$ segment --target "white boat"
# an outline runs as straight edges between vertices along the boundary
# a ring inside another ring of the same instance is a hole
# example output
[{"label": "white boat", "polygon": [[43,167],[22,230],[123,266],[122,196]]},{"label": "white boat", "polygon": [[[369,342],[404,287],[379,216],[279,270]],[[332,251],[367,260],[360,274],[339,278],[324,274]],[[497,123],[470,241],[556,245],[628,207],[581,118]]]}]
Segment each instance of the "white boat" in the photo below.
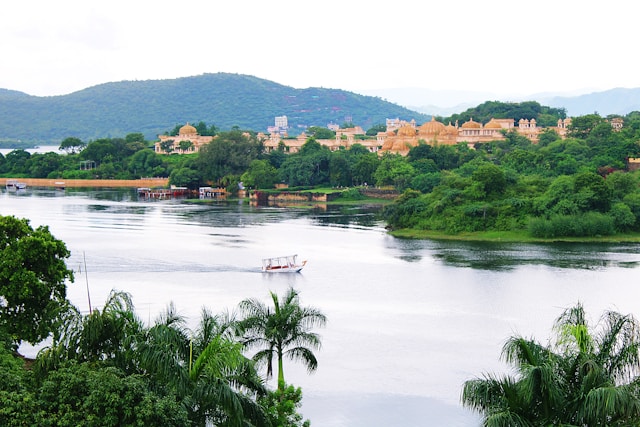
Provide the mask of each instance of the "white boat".
[{"label": "white boat", "polygon": [[300,272],[305,265],[307,261],[305,260],[299,263],[297,259],[298,255],[290,255],[288,256],[283,256],[270,258],[266,258],[262,260],[262,272],[269,273],[293,273]]},{"label": "white boat", "polygon": [[12,179],[8,179],[6,182],[6,189],[10,191],[22,190],[27,188],[27,184],[23,182],[19,182],[18,180]]}]

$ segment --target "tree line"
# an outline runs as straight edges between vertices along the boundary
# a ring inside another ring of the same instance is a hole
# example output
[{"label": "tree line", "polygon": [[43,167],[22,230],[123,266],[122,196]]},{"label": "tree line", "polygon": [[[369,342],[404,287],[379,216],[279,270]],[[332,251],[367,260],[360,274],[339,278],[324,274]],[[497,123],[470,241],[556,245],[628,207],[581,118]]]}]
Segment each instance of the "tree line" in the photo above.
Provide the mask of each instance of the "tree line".
[{"label": "tree line", "polygon": [[[102,138],[87,142],[71,136],[61,142],[59,149],[67,153],[33,153],[20,149],[9,152],[6,156],[0,155],[0,176],[60,179],[136,179],[144,177],[168,177],[171,184],[196,189],[200,186],[216,185],[226,187],[233,192],[237,190],[237,182],[243,182],[247,187],[264,189],[273,188],[276,183],[285,183],[291,186],[352,186],[366,183],[375,184],[378,178],[375,173],[380,163],[378,156],[357,143],[348,149],[332,152],[318,143],[314,137],[310,137],[299,153],[288,154],[284,145],[269,154],[255,132],[237,129],[219,133],[215,127],[200,123],[200,127],[210,134],[215,132],[215,139],[195,154],[157,154],[153,148],[153,143],[145,140],[141,133],[128,134],[125,138]],[[388,183],[382,176],[380,185]]]}]

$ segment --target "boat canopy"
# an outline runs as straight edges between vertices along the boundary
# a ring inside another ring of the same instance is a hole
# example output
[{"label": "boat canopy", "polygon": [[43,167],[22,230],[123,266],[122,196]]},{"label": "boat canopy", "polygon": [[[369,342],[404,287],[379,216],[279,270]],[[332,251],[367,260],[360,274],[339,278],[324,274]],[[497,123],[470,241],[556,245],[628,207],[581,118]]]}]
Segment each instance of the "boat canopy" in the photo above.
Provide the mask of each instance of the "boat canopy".
[{"label": "boat canopy", "polygon": [[271,258],[266,258],[262,260],[263,269],[279,268],[288,267],[293,267],[297,265],[297,259],[298,255],[296,253],[295,255],[291,255],[275,257]]}]

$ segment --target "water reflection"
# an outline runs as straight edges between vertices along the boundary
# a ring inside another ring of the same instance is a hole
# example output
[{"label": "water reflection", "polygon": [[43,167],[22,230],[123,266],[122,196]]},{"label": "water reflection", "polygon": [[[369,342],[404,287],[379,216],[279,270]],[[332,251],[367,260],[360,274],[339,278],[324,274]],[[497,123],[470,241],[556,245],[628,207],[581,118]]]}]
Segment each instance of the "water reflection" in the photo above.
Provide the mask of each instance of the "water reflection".
[{"label": "water reflection", "polygon": [[[33,188],[19,195],[23,197],[50,197],[63,195],[89,200],[89,204],[67,206],[67,209],[85,209],[90,212],[115,214],[111,218],[119,218],[108,226],[125,228],[134,227],[138,219],[161,215],[165,223],[173,218],[181,223],[210,226],[218,232],[211,234],[221,246],[232,248],[243,247],[249,243],[247,239],[236,233],[220,233],[220,229],[235,229],[247,227],[256,227],[291,220],[306,218],[314,225],[348,228],[384,228],[381,216],[382,207],[378,205],[358,206],[354,205],[290,206],[286,207],[249,205],[243,201],[216,201],[209,203],[192,203],[184,199],[155,200],[139,199],[135,190],[127,188],[97,189],[70,188],[63,192],[51,189]],[[426,258],[433,258],[448,266],[494,271],[508,271],[523,265],[543,265],[565,269],[602,269],[610,267],[634,268],[640,265],[638,245],[582,243],[532,244],[431,241],[393,238],[386,240],[389,249],[397,259],[411,263],[419,262]],[[78,213],[67,210],[66,214]]]},{"label": "water reflection", "polygon": [[609,267],[633,268],[640,265],[640,250],[638,245],[620,245],[593,243],[564,243],[530,244],[474,242],[451,242],[398,239],[388,240],[389,248],[393,250],[398,258],[408,262],[417,262],[426,257],[432,257],[439,260],[444,264],[455,267],[467,267],[476,269],[498,271],[508,271],[523,265],[542,265],[566,269],[603,269]]},{"label": "water reflection", "polygon": [[362,206],[346,205],[329,205],[322,209],[312,209],[310,217],[316,225],[335,225],[347,227],[351,227],[355,226],[362,227],[373,227],[381,224],[381,213],[382,209],[380,205],[366,205]]},{"label": "water reflection", "polygon": [[97,189],[89,188],[68,188],[63,192],[68,196],[81,197],[95,200],[117,202],[123,202],[137,200],[137,193],[135,189],[131,188],[101,188]]}]

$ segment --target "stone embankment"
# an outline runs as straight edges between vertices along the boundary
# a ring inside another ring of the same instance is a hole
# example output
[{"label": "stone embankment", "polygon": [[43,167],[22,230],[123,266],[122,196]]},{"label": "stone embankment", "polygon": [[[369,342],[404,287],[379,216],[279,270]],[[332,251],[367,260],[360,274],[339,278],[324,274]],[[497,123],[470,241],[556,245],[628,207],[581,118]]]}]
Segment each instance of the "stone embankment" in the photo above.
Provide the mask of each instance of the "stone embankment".
[{"label": "stone embankment", "polygon": [[266,204],[278,202],[294,203],[305,202],[328,202],[328,195],[324,193],[298,192],[282,192],[276,193],[260,191],[252,191],[249,196],[251,201],[256,202],[259,204]]},{"label": "stone embankment", "polygon": [[[249,196],[250,200],[260,204],[277,203],[283,203],[310,202],[314,203],[319,202],[330,202],[340,197],[342,193],[338,192],[328,194],[324,193],[316,193],[305,191],[295,192],[284,191],[280,192],[264,191],[252,191]],[[393,189],[388,189],[372,188],[360,188],[359,192],[365,196],[372,198],[392,200],[398,197],[399,193]]]},{"label": "stone embankment", "polygon": [[[122,187],[141,188],[145,187],[152,188],[163,188],[168,186],[168,178],[146,178],[135,180],[120,180],[98,179],[47,179],[25,178],[18,178],[17,181],[26,183],[28,187],[58,187],[63,186],[67,188],[74,187]],[[0,185],[5,186],[7,180],[16,178],[0,178]]]}]

